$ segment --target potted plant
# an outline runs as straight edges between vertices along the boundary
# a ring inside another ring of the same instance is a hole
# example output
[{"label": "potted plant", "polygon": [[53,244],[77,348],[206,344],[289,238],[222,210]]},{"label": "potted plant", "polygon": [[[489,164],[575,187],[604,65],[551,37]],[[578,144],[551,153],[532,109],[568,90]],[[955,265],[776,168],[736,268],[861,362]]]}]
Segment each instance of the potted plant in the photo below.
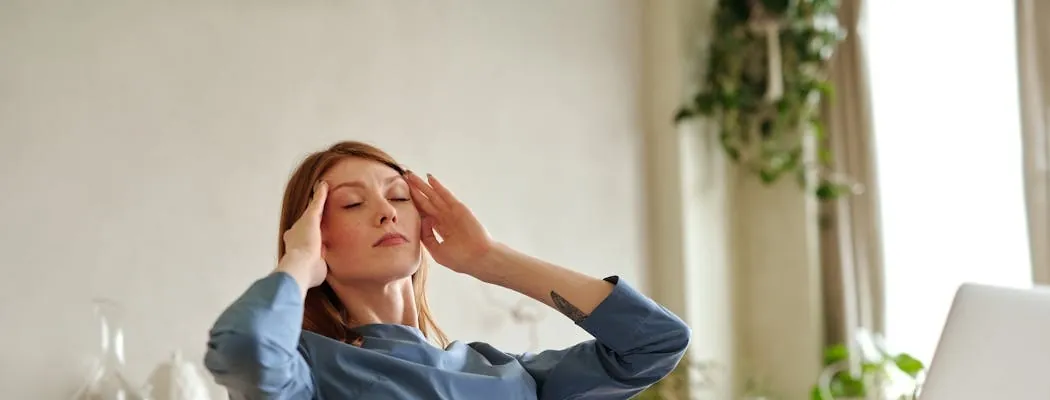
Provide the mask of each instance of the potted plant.
[{"label": "potted plant", "polygon": [[850,351],[846,345],[831,345],[825,350],[824,361],[825,367],[811,392],[811,400],[916,400],[925,366],[921,361],[906,353],[894,354],[888,351],[875,339],[861,346],[862,351],[858,368],[851,370]]},{"label": "potted plant", "polygon": [[718,0],[715,13],[713,38],[706,52],[706,72],[701,80],[700,89],[675,115],[675,123],[702,116],[718,125],[718,137],[722,147],[730,159],[769,185],[784,176],[795,176],[804,187],[814,190],[819,199],[832,199],[855,190],[843,177],[831,171],[831,152],[824,137],[825,131],[819,115],[822,101],[832,94],[832,86],[827,74],[830,57],[845,35],[838,23],[836,0]]}]

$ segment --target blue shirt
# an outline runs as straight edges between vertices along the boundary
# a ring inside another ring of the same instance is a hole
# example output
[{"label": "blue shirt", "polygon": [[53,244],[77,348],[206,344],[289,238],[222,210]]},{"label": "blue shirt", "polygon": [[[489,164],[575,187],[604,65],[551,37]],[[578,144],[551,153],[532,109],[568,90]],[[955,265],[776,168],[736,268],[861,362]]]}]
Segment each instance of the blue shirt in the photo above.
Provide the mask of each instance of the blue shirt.
[{"label": "blue shirt", "polygon": [[681,359],[689,343],[690,330],[679,318],[615,277],[605,279],[616,286],[588,317],[578,324],[595,338],[564,349],[520,355],[505,353],[483,342],[453,342],[444,349],[431,344],[416,327],[391,324],[371,324],[354,329],[365,338],[360,348],[300,329],[304,307],[299,288],[291,276],[278,271],[255,282],[245,293],[223,312],[212,328],[204,363],[217,382],[225,387],[232,399],[410,399],[414,400],[627,399],[669,374]]}]

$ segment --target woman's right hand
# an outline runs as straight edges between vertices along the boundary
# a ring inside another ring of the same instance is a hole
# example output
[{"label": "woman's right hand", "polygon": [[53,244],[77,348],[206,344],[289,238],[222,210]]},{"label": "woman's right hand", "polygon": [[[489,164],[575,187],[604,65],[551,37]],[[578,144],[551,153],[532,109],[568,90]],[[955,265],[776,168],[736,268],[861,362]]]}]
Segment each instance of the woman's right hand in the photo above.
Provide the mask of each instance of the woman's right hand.
[{"label": "woman's right hand", "polygon": [[284,255],[278,264],[277,271],[283,271],[293,276],[299,283],[304,295],[307,289],[320,285],[327,276],[327,265],[324,259],[324,252],[320,226],[328,191],[328,184],[322,180],[314,186],[313,195],[306,209],[293,226],[282,234],[286,250]]}]

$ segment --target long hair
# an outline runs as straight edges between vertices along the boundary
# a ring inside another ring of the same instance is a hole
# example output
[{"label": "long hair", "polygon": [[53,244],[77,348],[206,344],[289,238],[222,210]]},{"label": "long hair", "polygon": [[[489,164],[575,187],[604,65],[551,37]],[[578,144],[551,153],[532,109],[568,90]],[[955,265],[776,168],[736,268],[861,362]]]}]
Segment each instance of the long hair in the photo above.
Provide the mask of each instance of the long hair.
[{"label": "long hair", "polygon": [[[312,153],[303,160],[291,176],[284,191],[278,236],[278,259],[282,258],[286,251],[283,235],[300,217],[307,208],[314,184],[332,167],[342,160],[349,158],[360,158],[376,161],[386,165],[404,176],[405,170],[389,154],[371,145],[353,141],[343,141],[335,144],[325,150]],[[349,322],[351,317],[333,289],[328,283],[324,283],[308,290],[305,300],[302,329],[346,343],[354,343],[361,337],[350,329]],[[425,257],[421,257],[420,267],[412,276],[414,296],[418,311],[418,325],[426,337],[437,342],[443,347],[449,343],[447,337],[434,320],[428,305],[426,293],[426,284],[428,269]]]}]

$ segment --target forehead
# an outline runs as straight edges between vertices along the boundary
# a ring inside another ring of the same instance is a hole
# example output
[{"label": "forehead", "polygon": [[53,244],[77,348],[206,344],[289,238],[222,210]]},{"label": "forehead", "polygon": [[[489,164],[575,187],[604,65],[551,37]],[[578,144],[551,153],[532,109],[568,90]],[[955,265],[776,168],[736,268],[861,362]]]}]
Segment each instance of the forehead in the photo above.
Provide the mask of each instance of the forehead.
[{"label": "forehead", "polygon": [[390,167],[377,161],[355,157],[351,157],[339,161],[321,176],[323,180],[336,184],[351,181],[365,181],[382,180],[398,175],[397,171]]}]

